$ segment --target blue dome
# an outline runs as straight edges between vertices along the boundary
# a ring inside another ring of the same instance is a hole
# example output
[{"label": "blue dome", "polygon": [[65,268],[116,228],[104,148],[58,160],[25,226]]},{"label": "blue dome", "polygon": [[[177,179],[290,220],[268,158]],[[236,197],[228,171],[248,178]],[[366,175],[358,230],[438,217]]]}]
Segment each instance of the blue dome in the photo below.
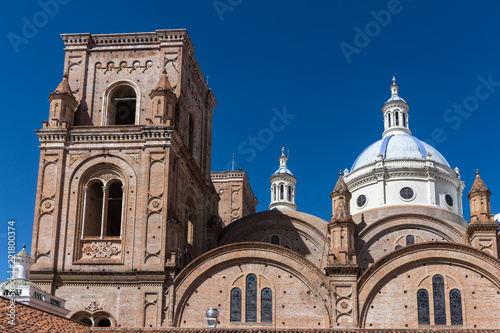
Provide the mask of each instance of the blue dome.
[{"label": "blue dome", "polygon": [[439,163],[449,167],[449,165],[445,158],[434,148],[426,143],[421,141],[413,136],[405,134],[401,134],[399,135],[389,135],[367,147],[358,157],[352,166],[351,172],[364,166],[372,164],[376,162],[380,153],[382,156],[383,160],[402,160],[406,159],[411,160],[425,160],[428,153],[432,154],[429,159],[437,163]]},{"label": "blue dome", "polygon": [[392,96],[385,102],[387,103],[393,101],[401,101],[405,103],[407,102],[402,98],[396,95],[397,96]]},{"label": "blue dome", "polygon": [[273,175],[286,174],[293,176],[292,172],[287,168],[281,167],[273,173]]}]

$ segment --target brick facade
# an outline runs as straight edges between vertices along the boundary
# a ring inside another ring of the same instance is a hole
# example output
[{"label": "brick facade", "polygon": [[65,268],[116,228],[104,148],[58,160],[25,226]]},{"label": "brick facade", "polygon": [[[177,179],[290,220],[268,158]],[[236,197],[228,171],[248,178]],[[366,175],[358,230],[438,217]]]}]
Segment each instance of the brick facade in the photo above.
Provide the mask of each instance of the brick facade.
[{"label": "brick facade", "polygon": [[[403,330],[408,329],[500,329],[500,264],[496,244],[499,240],[491,223],[490,211],[477,208],[470,228],[460,214],[436,206],[405,204],[366,209],[351,216],[350,204],[351,194],[341,174],[332,194],[332,219],[328,222],[311,215],[291,210],[274,210],[255,213],[257,202],[244,171],[210,172],[212,115],[216,102],[204,79],[193,53],[193,47],[186,30],[159,30],[152,33],[100,35],[80,34],[62,35],[65,45],[64,75],[61,83],[51,95],[48,120],[37,133],[40,139],[40,158],[32,246],[33,265],[31,279],[47,291],[66,300],[70,318],[97,326],[108,324],[115,328],[138,327],[137,331],[149,328],[206,328],[205,313],[208,308],[219,309],[218,329],[320,329],[337,328],[355,332],[357,328]],[[474,207],[489,207],[489,190],[477,185],[478,197],[473,195]],[[427,314],[419,310],[425,300],[416,295],[422,290],[428,293]],[[442,292],[435,292],[433,282],[437,275],[442,283]],[[434,317],[444,304],[442,319]]]}]

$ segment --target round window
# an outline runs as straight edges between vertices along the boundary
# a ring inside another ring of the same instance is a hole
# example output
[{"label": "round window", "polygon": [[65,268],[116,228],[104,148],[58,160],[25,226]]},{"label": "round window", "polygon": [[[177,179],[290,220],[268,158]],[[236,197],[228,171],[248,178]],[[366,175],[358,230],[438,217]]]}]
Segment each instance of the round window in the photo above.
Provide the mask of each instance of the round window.
[{"label": "round window", "polygon": [[414,193],[412,189],[408,187],[405,187],[401,189],[400,194],[401,198],[406,199],[404,200],[409,200],[413,198],[414,197]]},{"label": "round window", "polygon": [[450,194],[446,194],[445,199],[446,202],[448,206],[451,206],[449,207],[453,206],[453,199]]},{"label": "round window", "polygon": [[356,202],[358,207],[363,207],[366,203],[366,197],[365,195],[362,195],[358,196],[358,197]]}]

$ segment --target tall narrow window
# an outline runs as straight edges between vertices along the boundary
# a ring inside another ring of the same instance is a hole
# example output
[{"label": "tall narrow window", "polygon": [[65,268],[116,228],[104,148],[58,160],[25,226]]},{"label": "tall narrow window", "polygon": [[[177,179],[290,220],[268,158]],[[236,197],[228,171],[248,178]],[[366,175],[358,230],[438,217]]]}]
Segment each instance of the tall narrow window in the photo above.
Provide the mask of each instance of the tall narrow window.
[{"label": "tall narrow window", "polygon": [[407,236],[406,237],[406,243],[407,247],[408,245],[412,245],[415,244],[415,239],[413,235],[409,235]]},{"label": "tall narrow window", "polygon": [[119,236],[121,233],[122,207],[123,195],[122,186],[120,182],[115,182],[109,187],[107,209],[107,219],[105,235],[108,236]]},{"label": "tall narrow window", "polygon": [[117,87],[111,92],[110,97],[109,113],[110,125],[131,125],[135,124],[136,112],[136,105],[137,99],[135,90],[130,86],[125,84]]},{"label": "tall narrow window", "polygon": [[277,199],[277,187],[275,186],[273,187],[274,191],[274,201],[278,200]]},{"label": "tall narrow window", "polygon": [[271,238],[271,244],[278,245],[280,245],[280,240],[279,236],[275,235],[274,234]]},{"label": "tall narrow window", "polygon": [[435,275],[432,280],[433,284],[434,311],[435,321],[435,325],[446,325],[446,316],[445,301],[444,282],[444,278],[440,275]]},{"label": "tall narrow window", "polygon": [[86,195],[83,236],[100,236],[101,234],[102,211],[103,205],[104,192],[103,188],[104,184],[101,181],[97,181],[86,187],[85,197]]},{"label": "tall narrow window", "polygon": [[402,118],[403,126],[406,127],[406,116],[403,112],[402,114]]},{"label": "tall narrow window", "polygon": [[246,279],[246,311],[245,315],[246,319],[246,322],[256,322],[257,320],[257,279],[255,274],[249,274]]},{"label": "tall narrow window", "polygon": [[288,186],[288,201],[290,201],[292,200],[291,196],[292,197],[291,191],[292,193],[291,188],[292,190],[291,186]]},{"label": "tall narrow window", "polygon": [[399,126],[399,112],[396,112],[395,115],[395,125],[398,126]]},{"label": "tall narrow window", "polygon": [[463,325],[462,308],[461,292],[456,289],[454,289],[450,291],[450,311],[451,325]]},{"label": "tall narrow window", "polygon": [[187,234],[186,236],[187,244],[191,246],[194,244],[194,226],[192,221],[192,217],[190,217],[187,222]]},{"label": "tall narrow window", "polygon": [[241,290],[238,288],[234,288],[231,290],[230,311],[230,321],[233,322],[241,322]]},{"label": "tall narrow window", "polygon": [[417,293],[418,318],[418,324],[429,325],[430,325],[430,321],[429,300],[429,296],[427,290],[423,289],[420,289]]},{"label": "tall narrow window", "polygon": [[390,113],[388,113],[388,126],[390,129],[391,125],[391,118],[392,114]]},{"label": "tall narrow window", "polygon": [[83,225],[83,237],[98,237],[102,238],[108,236],[121,236],[121,231],[123,204],[122,182],[113,177],[113,180],[103,183],[103,179],[93,179],[85,189],[85,197]]},{"label": "tall narrow window", "polygon": [[261,292],[261,322],[272,322],[272,290],[269,288],[263,288]]},{"label": "tall narrow window", "polygon": [[280,185],[280,199],[283,200],[284,198],[284,186],[282,185]]},{"label": "tall narrow window", "polygon": [[188,138],[188,149],[191,154],[192,156],[194,152],[194,124],[193,117],[190,113],[189,115],[189,119]]}]

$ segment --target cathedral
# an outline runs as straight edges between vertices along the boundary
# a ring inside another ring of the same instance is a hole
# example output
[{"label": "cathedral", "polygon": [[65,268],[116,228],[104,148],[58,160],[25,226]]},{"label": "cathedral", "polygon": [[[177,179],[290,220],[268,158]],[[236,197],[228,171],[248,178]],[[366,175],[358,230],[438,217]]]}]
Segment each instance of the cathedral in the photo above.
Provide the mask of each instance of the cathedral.
[{"label": "cathedral", "polygon": [[[366,147],[349,169],[325,177],[332,184],[330,221],[299,211],[295,197],[297,180],[291,170],[284,150],[277,152],[276,171],[271,170],[269,211],[256,212],[257,201],[244,170],[211,172],[212,115],[217,102],[202,74],[186,29],[137,33],[94,35],[86,33],[61,35],[65,45],[64,72],[60,85],[49,95],[50,107],[47,120],[37,132],[40,142],[40,157],[33,234],[29,280],[44,292],[65,301],[66,318],[95,327],[258,329],[500,329],[500,270],[498,225],[490,211],[490,191],[478,172],[471,188],[466,190],[458,168],[452,168],[437,150],[411,134],[409,104],[400,96],[395,77],[382,108],[382,138]],[[463,204],[470,204],[471,218],[463,216]],[[461,202],[465,189],[469,203]]]}]

